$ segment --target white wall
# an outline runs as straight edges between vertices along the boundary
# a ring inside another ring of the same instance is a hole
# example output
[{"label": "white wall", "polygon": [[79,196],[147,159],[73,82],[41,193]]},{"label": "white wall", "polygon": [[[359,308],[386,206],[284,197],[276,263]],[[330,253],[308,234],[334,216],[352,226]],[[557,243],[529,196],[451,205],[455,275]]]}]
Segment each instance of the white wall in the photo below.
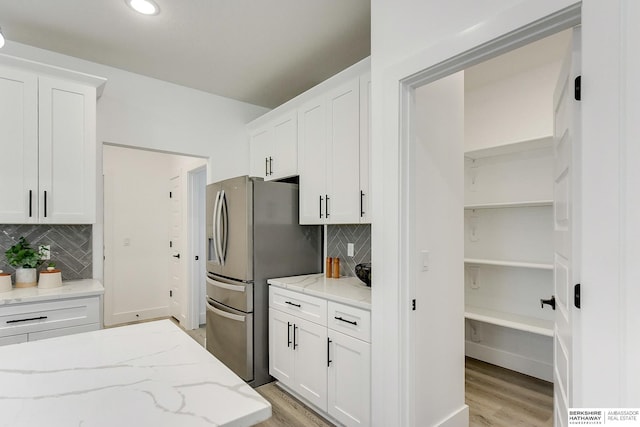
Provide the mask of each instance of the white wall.
[{"label": "white wall", "polygon": [[560,61],[537,67],[502,80],[465,91],[465,151],[547,137],[553,135],[553,110],[550,106],[560,66]]},{"label": "white wall", "polygon": [[[377,273],[372,287],[373,311],[372,327],[373,409],[374,426],[398,425],[407,400],[401,381],[406,356],[398,352],[401,342],[400,317],[408,301],[401,301],[398,265],[400,244],[399,193],[401,171],[399,167],[399,137],[402,127],[399,121],[399,81],[404,78],[574,4],[575,0],[495,0],[479,2],[468,0],[441,1],[405,0],[396,1],[372,0],[372,106],[373,110],[372,149],[373,171],[373,208],[375,225],[372,229],[372,254]],[[625,397],[622,393],[622,372],[613,368],[626,360],[625,368],[632,365],[631,359],[621,358],[623,344],[636,356],[640,353],[637,341],[626,322],[638,318],[627,314],[620,303],[620,287],[627,289],[626,297],[635,297],[628,307],[637,307],[639,294],[629,285],[631,277],[638,277],[638,268],[627,263],[624,280],[620,281],[619,271],[620,249],[637,249],[637,244],[620,238],[619,218],[621,202],[627,213],[638,213],[638,203],[625,194],[622,200],[618,198],[621,174],[628,186],[635,176],[633,170],[619,169],[621,158],[617,142],[626,144],[626,154],[640,154],[631,145],[631,137],[638,135],[638,120],[626,121],[626,137],[619,139],[620,121],[626,117],[627,110],[637,112],[639,94],[626,93],[627,88],[638,89],[636,84],[626,73],[627,64],[637,67],[640,50],[630,50],[637,42],[637,32],[632,23],[640,19],[640,10],[632,0],[601,1],[584,0],[582,9],[584,62],[583,141],[587,152],[585,170],[593,197],[587,198],[594,207],[599,195],[609,195],[600,201],[601,207],[584,220],[583,234],[593,233],[597,225],[595,215],[600,217],[599,230],[588,240],[594,252],[588,255],[591,271],[582,277],[585,301],[599,302],[596,310],[583,308],[583,326],[588,332],[583,338],[583,346],[576,350],[592,355],[584,361],[585,395],[577,397],[576,404],[598,406],[638,406],[638,386],[628,384]],[[627,42],[625,56],[620,55],[620,40]],[[638,231],[631,222],[624,231]],[[625,94],[627,105],[619,103],[621,94]],[[596,358],[601,366],[611,366],[612,370],[597,368]],[[600,238],[606,245],[595,251]],[[604,338],[607,347],[596,344]],[[447,393],[447,398],[458,399],[456,395]],[[629,166],[640,161],[635,157]]]}]

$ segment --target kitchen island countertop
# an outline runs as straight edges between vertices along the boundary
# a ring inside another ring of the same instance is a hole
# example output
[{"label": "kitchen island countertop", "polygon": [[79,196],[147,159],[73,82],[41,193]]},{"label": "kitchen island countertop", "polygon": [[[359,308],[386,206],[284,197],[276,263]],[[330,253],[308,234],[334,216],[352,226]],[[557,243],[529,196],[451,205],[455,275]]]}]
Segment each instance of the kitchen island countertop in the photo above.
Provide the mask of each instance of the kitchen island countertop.
[{"label": "kitchen island countertop", "polygon": [[266,280],[270,285],[328,299],[333,301],[350,305],[368,310],[371,310],[371,288],[366,286],[356,277],[326,278],[323,273],[315,274],[278,278]]},{"label": "kitchen island countertop", "polygon": [[236,375],[169,320],[164,320],[0,347],[0,414],[0,426],[24,427],[41,426],[56,427],[79,426],[92,427],[121,426],[185,427],[208,426],[249,426],[267,419],[271,416],[271,405]]}]

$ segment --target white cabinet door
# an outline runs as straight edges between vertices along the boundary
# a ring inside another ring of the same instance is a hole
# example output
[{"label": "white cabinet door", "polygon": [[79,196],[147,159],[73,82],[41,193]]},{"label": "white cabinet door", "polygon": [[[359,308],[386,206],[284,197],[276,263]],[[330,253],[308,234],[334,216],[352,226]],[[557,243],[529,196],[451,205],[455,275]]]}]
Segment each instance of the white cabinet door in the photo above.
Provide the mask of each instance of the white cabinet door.
[{"label": "white cabinet door", "polygon": [[371,173],[370,175],[371,167],[371,72],[360,77],[360,164],[360,180],[360,223],[371,223]]},{"label": "white cabinet door", "polygon": [[300,211],[299,220],[300,224],[321,224],[325,223],[326,206],[325,201],[327,195],[326,190],[326,105],[323,98],[318,98],[302,106],[298,111],[298,164],[300,176],[300,192],[299,207]]},{"label": "white cabinet door", "polygon": [[329,198],[326,202],[326,212],[327,222],[340,224],[351,223],[358,223],[360,216],[359,158],[360,132],[360,114],[359,79],[355,79],[330,92],[327,96],[327,185]]},{"label": "white cabinet door", "polygon": [[294,111],[281,117],[273,122],[273,133],[272,150],[269,156],[269,180],[280,179],[297,175],[298,171],[297,113]]},{"label": "white cabinet door", "polygon": [[3,161],[0,170],[0,223],[33,223],[38,221],[37,203],[38,199],[38,129],[37,90],[38,84],[36,75],[8,68],[0,67],[0,151]]},{"label": "white cabinet door", "polygon": [[96,176],[96,133],[95,129],[96,99],[96,89],[68,81],[39,77],[39,210],[41,223],[94,223],[96,206],[95,190]]},{"label": "white cabinet door", "polygon": [[370,344],[330,329],[328,333],[329,339],[329,353],[330,361],[328,371],[328,413],[337,420],[346,426],[370,426],[370,379],[371,375]]},{"label": "white cabinet door", "polygon": [[293,356],[293,324],[291,316],[271,308],[269,310],[269,374],[276,378],[284,384],[293,388],[294,361]]},{"label": "white cabinet door", "polygon": [[269,178],[269,164],[268,159],[272,144],[273,129],[269,126],[259,129],[250,135],[250,176],[261,177],[266,180]]},{"label": "white cabinet door", "polygon": [[19,334],[17,335],[13,335],[4,337],[0,337],[0,346],[14,344],[23,343],[28,341],[28,334]]},{"label": "white cabinet door", "polygon": [[295,375],[294,380],[293,390],[323,411],[327,409],[327,339],[327,328],[299,318],[294,318],[295,323],[293,329],[293,338]]}]

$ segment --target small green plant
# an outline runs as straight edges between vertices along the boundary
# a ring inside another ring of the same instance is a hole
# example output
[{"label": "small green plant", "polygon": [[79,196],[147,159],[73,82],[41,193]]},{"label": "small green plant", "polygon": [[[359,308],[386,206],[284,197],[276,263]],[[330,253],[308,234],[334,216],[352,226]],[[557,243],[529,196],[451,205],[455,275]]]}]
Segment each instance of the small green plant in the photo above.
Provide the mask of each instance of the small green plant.
[{"label": "small green plant", "polygon": [[5,253],[8,263],[15,268],[37,268],[42,262],[41,257],[41,253],[31,248],[29,244],[24,237],[20,237],[17,243],[8,249]]},{"label": "small green plant", "polygon": [[49,262],[47,266],[49,268],[55,269],[56,265],[55,262]]}]

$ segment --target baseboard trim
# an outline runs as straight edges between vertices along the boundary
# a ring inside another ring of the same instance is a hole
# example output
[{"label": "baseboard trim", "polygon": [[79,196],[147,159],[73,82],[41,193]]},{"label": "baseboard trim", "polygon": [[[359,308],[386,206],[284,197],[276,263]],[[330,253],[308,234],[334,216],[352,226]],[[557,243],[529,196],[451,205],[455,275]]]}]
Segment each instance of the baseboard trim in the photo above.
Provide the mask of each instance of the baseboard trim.
[{"label": "baseboard trim", "polygon": [[446,419],[437,424],[438,427],[469,427],[469,407],[465,403],[465,405],[446,418]]},{"label": "baseboard trim", "polygon": [[326,412],[316,406],[295,392],[287,386],[283,384],[278,380],[276,380],[275,385],[295,398],[300,401],[305,405],[312,409],[317,415],[323,418],[329,422],[337,426],[343,425],[338,421],[333,418]]},{"label": "baseboard trim", "polygon": [[553,382],[553,365],[526,357],[518,354],[508,352],[469,341],[465,341],[465,354],[470,357],[489,363],[544,380],[546,381]]},{"label": "baseboard trim", "polygon": [[[153,319],[158,318],[165,318],[169,316],[169,311],[167,306],[136,311],[115,313],[107,319],[105,315],[105,326],[112,326],[124,323],[134,322],[136,321]],[[109,320],[109,323],[106,322]]]}]

